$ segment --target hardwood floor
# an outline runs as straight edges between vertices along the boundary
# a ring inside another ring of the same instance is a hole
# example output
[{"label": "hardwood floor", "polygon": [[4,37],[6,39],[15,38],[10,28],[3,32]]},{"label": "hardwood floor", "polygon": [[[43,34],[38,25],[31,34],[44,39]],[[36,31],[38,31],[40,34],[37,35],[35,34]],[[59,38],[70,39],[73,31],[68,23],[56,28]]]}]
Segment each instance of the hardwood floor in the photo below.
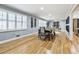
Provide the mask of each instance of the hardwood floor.
[{"label": "hardwood floor", "polygon": [[14,40],[14,41],[3,44],[0,44],[0,53],[3,54],[51,54],[56,53],[54,54],[58,54],[62,53],[60,54],[65,53],[71,53],[71,45],[72,45],[70,40],[69,40],[64,32],[57,32],[55,38],[53,39],[50,40],[52,41],[45,40],[47,41],[44,41],[38,38],[39,37],[35,34],[36,35],[33,35],[26,37],[16,40]]},{"label": "hardwood floor", "polygon": [[73,38],[72,42],[75,49],[75,53],[79,54],[79,37],[74,34],[73,33]]}]

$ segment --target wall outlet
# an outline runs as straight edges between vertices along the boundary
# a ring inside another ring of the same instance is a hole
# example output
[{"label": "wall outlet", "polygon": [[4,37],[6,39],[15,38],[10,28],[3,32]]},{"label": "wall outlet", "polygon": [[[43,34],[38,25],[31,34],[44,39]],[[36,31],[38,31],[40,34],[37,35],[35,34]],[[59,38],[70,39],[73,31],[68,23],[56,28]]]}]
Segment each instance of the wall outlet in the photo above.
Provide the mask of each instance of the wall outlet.
[{"label": "wall outlet", "polygon": [[19,37],[21,35],[16,35],[16,37]]}]

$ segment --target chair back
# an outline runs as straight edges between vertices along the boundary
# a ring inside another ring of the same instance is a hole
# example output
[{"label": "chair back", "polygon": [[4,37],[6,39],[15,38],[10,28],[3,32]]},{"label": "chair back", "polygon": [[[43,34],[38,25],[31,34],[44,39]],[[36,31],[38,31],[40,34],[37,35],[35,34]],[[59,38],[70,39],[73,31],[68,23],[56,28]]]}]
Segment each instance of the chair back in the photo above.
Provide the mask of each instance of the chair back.
[{"label": "chair back", "polygon": [[45,32],[45,27],[40,27],[40,33],[44,34]]}]

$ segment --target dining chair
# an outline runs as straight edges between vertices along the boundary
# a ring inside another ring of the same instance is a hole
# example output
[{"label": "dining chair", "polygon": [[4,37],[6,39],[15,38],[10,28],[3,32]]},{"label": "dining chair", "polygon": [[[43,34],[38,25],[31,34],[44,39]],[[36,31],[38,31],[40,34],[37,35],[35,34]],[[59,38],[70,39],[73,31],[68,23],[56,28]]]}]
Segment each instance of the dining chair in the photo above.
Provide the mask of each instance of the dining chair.
[{"label": "dining chair", "polygon": [[40,29],[38,31],[38,36],[39,38],[44,40],[45,38],[45,27],[40,27]]}]

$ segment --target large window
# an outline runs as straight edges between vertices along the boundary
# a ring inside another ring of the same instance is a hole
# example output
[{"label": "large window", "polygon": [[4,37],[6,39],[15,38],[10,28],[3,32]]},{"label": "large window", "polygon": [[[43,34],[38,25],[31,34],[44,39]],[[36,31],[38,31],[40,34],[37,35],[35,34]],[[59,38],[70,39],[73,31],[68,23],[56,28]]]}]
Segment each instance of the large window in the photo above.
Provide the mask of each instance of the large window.
[{"label": "large window", "polygon": [[7,30],[7,20],[6,22],[7,15],[6,17],[7,13],[5,12],[0,11],[0,29],[1,31],[6,30]]},{"label": "large window", "polygon": [[31,28],[33,28],[37,27],[37,19],[33,17],[31,17]]},{"label": "large window", "polygon": [[57,28],[59,28],[59,22],[57,21],[58,22],[53,22],[53,26]]},{"label": "large window", "polygon": [[22,28],[25,29],[27,28],[27,17],[25,16],[23,16],[23,23]]},{"label": "large window", "polygon": [[8,11],[0,10],[0,31],[4,31],[13,30],[22,30],[27,29],[27,16],[22,14],[17,13]]},{"label": "large window", "polygon": [[16,21],[17,27],[15,28],[19,29],[22,29],[22,16],[21,15],[17,15],[16,17],[17,21],[17,23]]},{"label": "large window", "polygon": [[13,13],[8,13],[8,29],[11,30],[15,30],[15,14]]},{"label": "large window", "polygon": [[33,17],[31,17],[31,28],[33,28]]},{"label": "large window", "polygon": [[47,26],[47,22],[43,20],[39,20],[39,27],[46,27]]}]

